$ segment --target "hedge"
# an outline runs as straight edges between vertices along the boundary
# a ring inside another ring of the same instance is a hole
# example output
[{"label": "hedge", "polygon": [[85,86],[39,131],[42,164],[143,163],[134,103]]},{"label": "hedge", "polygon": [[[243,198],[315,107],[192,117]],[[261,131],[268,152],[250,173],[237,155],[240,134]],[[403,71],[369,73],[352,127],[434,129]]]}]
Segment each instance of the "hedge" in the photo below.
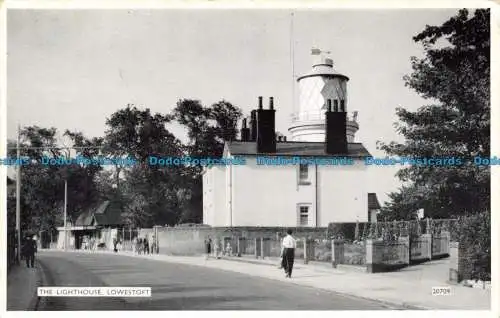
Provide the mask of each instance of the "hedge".
[{"label": "hedge", "polygon": [[480,214],[460,218],[457,226],[458,240],[460,248],[460,273],[463,279],[469,279],[487,281],[491,281],[491,215],[488,211]]}]

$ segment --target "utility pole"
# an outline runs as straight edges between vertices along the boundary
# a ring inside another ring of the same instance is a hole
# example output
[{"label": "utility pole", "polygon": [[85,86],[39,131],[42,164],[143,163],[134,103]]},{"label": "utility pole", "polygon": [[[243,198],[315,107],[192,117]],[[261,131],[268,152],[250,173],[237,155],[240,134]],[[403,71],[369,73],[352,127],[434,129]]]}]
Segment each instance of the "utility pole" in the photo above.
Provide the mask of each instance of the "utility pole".
[{"label": "utility pole", "polygon": [[65,184],[64,191],[64,249],[66,252],[67,248],[67,207],[67,178],[65,178],[65,181],[64,186]]},{"label": "utility pole", "polygon": [[20,126],[18,123],[17,140],[17,159],[18,163],[17,167],[16,184],[16,222],[17,244],[17,248],[16,252],[17,260],[18,264],[20,264],[21,258],[21,219],[20,221],[21,209],[20,199],[21,191],[21,179],[20,144]]}]

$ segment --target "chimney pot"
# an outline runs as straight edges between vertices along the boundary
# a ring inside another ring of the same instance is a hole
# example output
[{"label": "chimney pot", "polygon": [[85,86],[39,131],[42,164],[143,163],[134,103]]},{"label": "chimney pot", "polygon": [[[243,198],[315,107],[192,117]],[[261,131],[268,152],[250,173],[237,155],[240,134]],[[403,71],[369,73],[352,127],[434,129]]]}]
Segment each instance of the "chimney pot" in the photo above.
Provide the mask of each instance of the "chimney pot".
[{"label": "chimney pot", "polygon": [[341,112],[345,112],[345,100],[341,100],[340,103],[340,110]]},{"label": "chimney pot", "polygon": [[269,100],[269,109],[272,110],[274,109],[274,101],[273,97],[270,97]]},{"label": "chimney pot", "polygon": [[336,98],[334,101],[334,112],[338,112],[338,101]]},{"label": "chimney pot", "polygon": [[263,109],[263,98],[264,97],[260,96],[258,98],[258,107],[259,109]]},{"label": "chimney pot", "polygon": [[283,141],[286,142],[287,141],[287,137],[285,136],[283,136]]},{"label": "chimney pot", "polygon": [[332,101],[333,100],[329,99],[327,101],[327,111],[330,112],[332,111]]},{"label": "chimney pot", "polygon": [[247,128],[247,120],[248,119],[244,118],[242,124],[242,128]]}]

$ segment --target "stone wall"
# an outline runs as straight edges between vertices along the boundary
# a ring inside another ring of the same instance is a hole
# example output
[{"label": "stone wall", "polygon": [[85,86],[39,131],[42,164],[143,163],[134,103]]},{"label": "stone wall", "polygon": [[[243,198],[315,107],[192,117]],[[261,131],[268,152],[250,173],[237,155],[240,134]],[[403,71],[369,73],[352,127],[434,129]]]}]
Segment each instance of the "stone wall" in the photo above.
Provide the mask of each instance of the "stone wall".
[{"label": "stone wall", "polygon": [[[246,239],[245,254],[254,254],[255,248],[254,239],[267,238],[278,242],[286,232],[286,228],[273,227],[241,227],[237,228],[217,227],[158,227],[157,230],[159,249],[159,254],[180,255],[200,255],[204,253],[204,241],[209,237],[214,241],[227,244],[228,240],[232,241],[233,250],[235,250],[237,238],[241,237]],[[304,237],[319,238],[324,238],[326,235],[326,228],[292,228],[294,237],[299,239]],[[268,254],[277,254],[276,244],[272,244],[272,248]],[[140,234],[145,233],[146,229],[142,229]]]},{"label": "stone wall", "polygon": [[460,282],[464,280],[471,279],[471,275],[473,268],[473,262],[472,258],[468,255],[464,244],[461,244],[457,242],[452,242],[450,245],[450,275],[449,280],[453,282]]}]

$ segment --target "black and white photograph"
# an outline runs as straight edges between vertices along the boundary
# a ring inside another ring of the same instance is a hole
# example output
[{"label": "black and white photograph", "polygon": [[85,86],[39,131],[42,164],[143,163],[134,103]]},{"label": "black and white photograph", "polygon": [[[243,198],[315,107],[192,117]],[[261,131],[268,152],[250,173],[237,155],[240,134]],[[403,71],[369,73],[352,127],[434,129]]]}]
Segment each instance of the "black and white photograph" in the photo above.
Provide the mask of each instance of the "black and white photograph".
[{"label": "black and white photograph", "polygon": [[491,167],[500,164],[500,158],[490,150],[490,8],[307,8],[303,7],[204,9],[182,8],[6,8],[6,153],[0,157],[0,164],[6,185],[6,299],[7,311],[204,311],[289,310],[376,311],[492,310],[491,237]]}]

